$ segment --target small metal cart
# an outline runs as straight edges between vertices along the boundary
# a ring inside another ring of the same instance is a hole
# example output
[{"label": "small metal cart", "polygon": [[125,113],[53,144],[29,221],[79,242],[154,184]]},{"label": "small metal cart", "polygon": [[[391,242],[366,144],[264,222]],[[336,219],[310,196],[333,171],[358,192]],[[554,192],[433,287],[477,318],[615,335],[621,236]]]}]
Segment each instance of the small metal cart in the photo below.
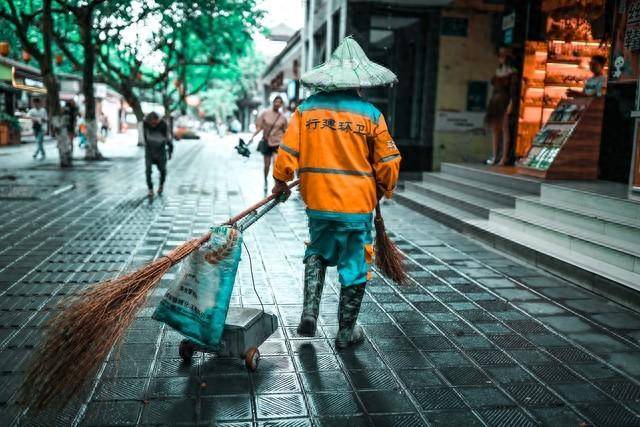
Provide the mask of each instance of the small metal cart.
[{"label": "small metal cart", "polygon": [[212,353],[222,357],[238,357],[244,360],[246,368],[252,372],[257,370],[260,358],[258,347],[278,329],[278,320],[276,316],[259,309],[247,308],[230,308],[227,317],[219,348],[214,349],[202,347],[187,339],[182,340],[179,349],[180,357],[186,362],[190,362],[195,352]]}]

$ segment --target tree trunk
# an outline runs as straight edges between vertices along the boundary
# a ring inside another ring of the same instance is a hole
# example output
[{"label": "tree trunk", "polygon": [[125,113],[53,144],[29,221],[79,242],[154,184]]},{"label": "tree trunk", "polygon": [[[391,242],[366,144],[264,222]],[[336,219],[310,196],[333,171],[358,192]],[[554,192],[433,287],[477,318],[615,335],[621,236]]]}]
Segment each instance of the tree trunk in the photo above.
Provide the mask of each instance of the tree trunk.
[{"label": "tree trunk", "polygon": [[164,111],[164,119],[169,129],[170,138],[174,139],[173,126],[173,118],[172,114],[173,112],[172,107],[173,101],[168,93],[170,89],[166,86],[162,96]]},{"label": "tree trunk", "polygon": [[144,115],[139,98],[135,94],[132,87],[126,84],[119,84],[120,92],[123,97],[132,109],[137,120],[138,141],[137,146],[144,146],[143,133],[143,129]]},{"label": "tree trunk", "polygon": [[85,160],[99,160],[103,158],[98,147],[96,115],[96,103],[94,89],[94,79],[95,53],[93,45],[92,34],[93,9],[87,6],[79,8],[77,18],[79,25],[79,29],[84,55],[83,70],[82,89],[85,100],[86,147],[85,156]]},{"label": "tree trunk", "polygon": [[42,27],[43,44],[44,50],[43,60],[39,63],[43,80],[47,93],[48,107],[51,125],[56,135],[60,164],[61,167],[72,167],[72,141],[69,140],[60,105],[59,88],[57,80],[53,70],[53,60],[51,47],[53,30],[52,5],[52,0],[44,0],[43,4]]},{"label": "tree trunk", "polygon": [[137,146],[144,146],[145,144],[143,135],[144,115],[140,104],[138,103],[135,105],[131,105],[134,111],[137,121],[138,139]]},{"label": "tree trunk", "polygon": [[138,140],[137,146],[144,146],[143,130],[144,120],[144,114],[139,100],[135,96],[135,101],[134,103],[127,101],[132,108],[137,120]]}]

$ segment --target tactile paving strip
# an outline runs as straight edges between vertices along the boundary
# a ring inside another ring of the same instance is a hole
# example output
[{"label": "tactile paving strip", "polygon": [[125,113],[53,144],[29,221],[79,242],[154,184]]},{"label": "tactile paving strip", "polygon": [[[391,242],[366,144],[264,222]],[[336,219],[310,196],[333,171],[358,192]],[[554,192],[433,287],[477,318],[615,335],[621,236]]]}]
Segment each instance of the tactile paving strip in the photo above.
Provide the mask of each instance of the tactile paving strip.
[{"label": "tactile paving strip", "polygon": [[551,348],[547,350],[553,355],[564,362],[569,363],[576,363],[591,362],[596,360],[591,356],[585,352],[577,348],[573,347],[566,347],[564,348]]},{"label": "tactile paving strip", "polygon": [[290,373],[278,373],[260,372],[252,376],[252,380],[254,385],[256,394],[273,393],[291,393],[299,391],[300,388],[296,374]]},{"label": "tactile paving strip", "polygon": [[480,365],[511,365],[516,363],[511,359],[504,353],[498,350],[472,350],[465,353]]},{"label": "tactile paving strip", "polygon": [[640,426],[640,417],[637,416],[628,411],[621,406],[616,404],[591,404],[589,405],[581,406],[580,409],[589,416],[589,417],[596,425],[622,427]]},{"label": "tactile paving strip", "polygon": [[450,367],[446,368],[438,368],[439,370],[449,382],[456,386],[473,385],[484,385],[490,382],[489,378],[479,369],[472,367]]},{"label": "tactile paving strip", "polygon": [[519,384],[506,387],[506,390],[510,393],[512,397],[524,406],[548,406],[561,403],[561,400],[545,387],[539,384]]},{"label": "tactile paving strip", "polygon": [[573,382],[578,381],[578,378],[564,366],[553,364],[554,365],[549,365],[531,366],[530,368],[533,373],[541,380],[547,383],[554,383]]},{"label": "tactile paving strip", "polygon": [[505,408],[503,409],[490,409],[480,410],[479,412],[481,416],[489,425],[499,427],[510,427],[514,426],[523,427],[533,427],[539,424],[536,422],[519,409],[515,408]]},{"label": "tactile paving strip", "polygon": [[363,410],[354,393],[313,393],[307,395],[311,407],[312,413],[316,416],[356,415],[361,414]]},{"label": "tactile paving strip", "polygon": [[451,409],[463,408],[466,406],[457,394],[450,388],[428,388],[430,389],[415,390],[411,392],[424,410]]}]

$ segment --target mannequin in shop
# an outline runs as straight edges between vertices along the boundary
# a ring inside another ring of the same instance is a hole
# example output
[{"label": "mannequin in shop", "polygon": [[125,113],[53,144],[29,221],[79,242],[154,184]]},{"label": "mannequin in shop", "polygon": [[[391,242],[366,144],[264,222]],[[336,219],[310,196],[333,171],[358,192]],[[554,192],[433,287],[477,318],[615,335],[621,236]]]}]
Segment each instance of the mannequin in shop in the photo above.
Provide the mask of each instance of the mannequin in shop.
[{"label": "mannequin in shop", "polygon": [[487,161],[488,164],[505,166],[510,161],[509,156],[512,140],[509,129],[510,117],[514,111],[516,103],[518,99],[518,74],[514,64],[514,56],[509,48],[501,47],[498,54],[499,65],[494,76],[491,80],[493,91],[487,109],[485,121],[491,132],[492,136],[493,157]]}]

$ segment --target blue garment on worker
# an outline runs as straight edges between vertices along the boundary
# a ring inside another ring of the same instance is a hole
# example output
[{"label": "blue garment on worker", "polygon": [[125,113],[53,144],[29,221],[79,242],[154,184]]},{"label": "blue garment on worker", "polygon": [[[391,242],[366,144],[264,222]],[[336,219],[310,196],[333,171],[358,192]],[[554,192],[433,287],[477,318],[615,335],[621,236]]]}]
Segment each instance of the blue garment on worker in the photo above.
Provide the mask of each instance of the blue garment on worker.
[{"label": "blue garment on worker", "polygon": [[361,218],[345,220],[338,217],[333,218],[329,217],[324,218],[316,212],[308,212],[308,219],[310,238],[304,257],[305,261],[310,255],[318,255],[322,257],[328,266],[337,266],[340,284],[344,287],[362,284],[368,281],[373,254],[372,241],[372,221],[371,214],[363,214]]}]

